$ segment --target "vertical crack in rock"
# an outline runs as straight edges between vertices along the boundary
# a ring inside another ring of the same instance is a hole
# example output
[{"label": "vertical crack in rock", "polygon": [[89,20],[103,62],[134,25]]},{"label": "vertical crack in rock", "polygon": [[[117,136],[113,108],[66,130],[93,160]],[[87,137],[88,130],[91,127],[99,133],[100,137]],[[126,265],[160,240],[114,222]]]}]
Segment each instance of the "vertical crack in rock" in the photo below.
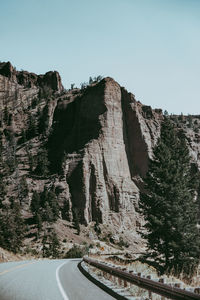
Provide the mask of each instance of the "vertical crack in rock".
[{"label": "vertical crack in rock", "polygon": [[132,178],[136,175],[145,176],[148,168],[148,158],[149,160],[148,151],[148,147],[144,138],[141,126],[140,117],[137,110],[137,105],[136,101],[132,95],[122,88],[122,99],[123,121],[123,127],[125,147],[129,164],[130,171]]},{"label": "vertical crack in rock", "polygon": [[93,221],[97,221],[100,223],[102,223],[102,213],[101,213],[99,205],[100,205],[99,201],[97,198],[97,178],[95,172],[95,168],[93,164],[91,164],[90,168],[91,172],[90,174],[89,191],[90,202],[91,210],[91,220]]},{"label": "vertical crack in rock", "polygon": [[113,184],[109,178],[108,173],[107,167],[106,165],[104,155],[103,158],[103,162],[102,160],[103,166],[103,173],[106,189],[107,194],[109,202],[109,208],[110,210],[115,211],[115,196],[113,192]]},{"label": "vertical crack in rock", "polygon": [[69,189],[71,196],[72,205],[72,209],[73,213],[77,212],[78,214],[79,222],[86,225],[88,221],[89,220],[85,220],[84,212],[85,210],[86,199],[84,190],[83,173],[83,162],[80,160],[72,172],[69,178],[68,179]]}]

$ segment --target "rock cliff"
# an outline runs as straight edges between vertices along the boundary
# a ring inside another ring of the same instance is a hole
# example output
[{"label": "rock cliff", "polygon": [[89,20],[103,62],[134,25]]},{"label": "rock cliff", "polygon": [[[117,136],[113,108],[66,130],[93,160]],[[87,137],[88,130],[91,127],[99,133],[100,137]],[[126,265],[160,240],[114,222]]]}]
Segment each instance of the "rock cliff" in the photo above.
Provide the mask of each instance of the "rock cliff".
[{"label": "rock cliff", "polygon": [[[141,226],[141,218],[137,212],[137,206],[142,177],[146,174],[148,167],[148,160],[152,155],[152,150],[160,134],[160,125],[163,115],[160,109],[153,110],[150,106],[143,105],[135,99],[134,95],[128,92],[110,77],[105,78],[99,82],[94,82],[82,89],[64,90],[61,82],[60,75],[56,72],[49,72],[44,75],[38,75],[24,71],[17,72],[8,61],[7,63],[0,63],[0,117],[1,121],[0,128],[1,137],[0,142],[1,157],[0,168],[2,181],[6,187],[2,189],[1,198],[4,203],[9,202],[10,198],[20,202],[26,217],[30,214],[30,205],[32,197],[34,191],[42,192],[45,186],[48,190],[54,189],[61,212],[59,216],[62,220],[63,209],[67,209],[68,220],[72,221],[77,216],[80,223],[87,225],[93,222],[107,224],[114,228],[116,232],[128,232],[135,237],[137,227]],[[178,120],[179,116],[173,116],[186,132],[190,149],[193,156],[193,160],[199,163],[200,152],[199,141],[199,116],[192,117],[192,121],[187,117]],[[49,171],[44,173],[38,171],[46,160]],[[192,122],[196,129],[196,133],[188,124]],[[23,193],[25,184],[27,192]]]}]

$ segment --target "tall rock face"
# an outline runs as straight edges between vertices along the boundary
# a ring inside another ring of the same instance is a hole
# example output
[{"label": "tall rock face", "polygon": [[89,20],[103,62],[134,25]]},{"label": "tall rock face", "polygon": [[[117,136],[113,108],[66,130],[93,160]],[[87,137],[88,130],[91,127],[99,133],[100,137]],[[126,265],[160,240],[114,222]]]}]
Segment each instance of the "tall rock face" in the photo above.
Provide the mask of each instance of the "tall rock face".
[{"label": "tall rock face", "polygon": [[[141,184],[141,177],[145,176],[148,169],[148,162],[160,133],[160,125],[163,118],[162,111],[158,109],[154,110],[149,106],[143,105],[135,99],[134,95],[128,92],[111,78],[107,77],[99,82],[94,82],[83,89],[64,90],[61,82],[60,75],[56,72],[49,72],[44,75],[38,75],[24,71],[17,72],[9,62],[0,64],[0,155],[0,175],[7,190],[1,193],[1,201],[8,202],[12,197],[15,201],[19,200],[26,216],[30,210],[31,199],[34,191],[42,192],[45,188],[56,191],[57,199],[62,212],[67,202],[68,215],[71,222],[76,214],[80,222],[85,225],[94,222],[112,225],[118,233],[128,231],[134,235],[137,227],[141,225],[141,217],[137,212],[137,206]],[[200,150],[197,140],[199,139],[198,128],[200,121],[197,115],[192,121],[196,131],[186,126],[189,120],[186,116],[182,123],[176,118],[179,125],[183,126],[188,138],[188,144],[195,162],[199,161]],[[49,162],[45,165],[49,167],[49,172],[42,173],[42,166],[47,159],[47,153]],[[24,182],[25,181],[28,192],[23,194]]]},{"label": "tall rock face", "polygon": [[128,157],[130,170],[132,177],[137,176],[145,176],[148,169],[148,163],[149,157],[152,157],[152,150],[155,145],[158,138],[160,134],[160,123],[163,118],[162,111],[158,109],[154,110],[149,106],[142,105],[140,102],[137,102],[132,94],[127,92],[123,87],[122,90],[122,95],[121,99],[122,103],[123,119],[123,124],[127,157]]},{"label": "tall rock face", "polygon": [[121,216],[121,219],[130,219],[124,216],[132,214],[131,221],[134,225],[138,216],[134,209],[137,205],[139,190],[135,182],[137,182],[137,176],[143,176],[148,168],[148,158],[151,154],[153,145],[154,145],[159,134],[160,124],[162,117],[161,111],[154,111],[149,107],[144,106],[135,100],[133,95],[129,93],[111,78],[107,77],[98,84],[90,87],[82,94],[78,96],[72,101],[67,100],[59,101],[54,113],[53,131],[49,141],[50,157],[54,171],[58,171],[57,167],[61,165],[61,161],[65,152],[65,175],[71,197],[72,207],[78,209],[81,216],[81,221],[86,224],[92,221],[107,222],[112,222],[113,215],[117,214]]}]

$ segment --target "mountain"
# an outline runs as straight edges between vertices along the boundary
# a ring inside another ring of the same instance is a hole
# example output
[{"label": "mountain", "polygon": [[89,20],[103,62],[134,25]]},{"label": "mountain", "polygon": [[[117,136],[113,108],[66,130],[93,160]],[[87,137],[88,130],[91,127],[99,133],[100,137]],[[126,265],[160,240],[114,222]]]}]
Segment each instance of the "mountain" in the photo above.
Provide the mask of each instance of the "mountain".
[{"label": "mountain", "polygon": [[[60,224],[66,220],[75,224],[79,223],[84,225],[88,233],[91,229],[91,224],[102,227],[108,227],[107,235],[112,228],[112,234],[122,235],[133,243],[141,240],[136,231],[142,226],[142,219],[137,211],[139,195],[139,191],[142,187],[142,178],[148,170],[148,161],[152,154],[152,150],[160,134],[160,125],[163,118],[162,109],[153,109],[136,101],[135,96],[122,87],[113,79],[109,77],[102,79],[97,78],[81,88],[64,89],[59,73],[55,71],[40,75],[23,71],[18,71],[8,62],[0,64],[0,104],[1,110],[0,121],[0,141],[1,159],[0,163],[1,185],[1,202],[9,206],[11,202],[19,202],[23,217],[27,220],[32,217],[31,206],[34,192],[40,196],[40,204],[43,208],[41,213],[43,217],[42,222],[47,222],[49,218],[45,214],[51,214],[58,210],[57,214]],[[177,127],[184,130],[194,165],[200,167],[200,116],[173,116],[169,117],[176,123]],[[53,199],[47,206],[48,199]],[[49,222],[57,221],[57,217]],[[37,230],[32,228],[33,233]]]}]

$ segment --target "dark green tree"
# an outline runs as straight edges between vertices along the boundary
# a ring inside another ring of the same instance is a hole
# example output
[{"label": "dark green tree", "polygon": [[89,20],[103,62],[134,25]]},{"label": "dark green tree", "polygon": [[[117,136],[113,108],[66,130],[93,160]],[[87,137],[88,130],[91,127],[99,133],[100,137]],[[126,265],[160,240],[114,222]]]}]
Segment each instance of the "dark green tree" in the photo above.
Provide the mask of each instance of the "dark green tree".
[{"label": "dark green tree", "polygon": [[189,152],[185,140],[184,135],[179,133],[174,127],[171,121],[166,117],[162,124],[161,131],[161,135],[155,148],[153,154],[153,160],[150,160],[148,173],[144,179],[144,191],[140,196],[140,201],[139,205],[146,221],[145,226],[146,231],[141,234],[147,241],[147,256],[162,273],[173,271],[176,276],[182,272],[187,274],[195,271],[199,261],[199,254],[200,250],[199,235],[197,227],[197,204],[195,200],[195,186],[193,177],[193,184],[191,184],[191,173]]},{"label": "dark green tree", "polygon": [[36,136],[38,132],[37,131],[37,121],[35,116],[34,116],[30,113],[29,112],[28,119],[28,128],[26,134],[26,138],[29,139],[30,139]]},{"label": "dark green tree", "polygon": [[32,196],[31,205],[30,204],[31,211],[35,217],[38,213],[40,208],[40,196],[38,192],[36,191],[34,191]]},{"label": "dark green tree", "polygon": [[80,230],[79,217],[79,213],[77,208],[75,207],[73,210],[73,219],[74,227],[77,231],[78,236],[80,234]]},{"label": "dark green tree", "polygon": [[48,189],[45,185],[44,189],[40,194],[40,200],[41,198],[40,203],[43,208],[44,207],[46,202],[48,201]]},{"label": "dark green tree", "polygon": [[6,106],[4,110],[3,119],[5,123],[5,125],[8,125],[9,115],[8,107]]},{"label": "dark green tree", "polygon": [[49,205],[51,208],[53,216],[53,221],[56,221],[58,219],[59,215],[60,208],[57,200],[57,197],[54,191],[49,191],[48,196],[48,201]]},{"label": "dark green tree", "polygon": [[91,76],[89,78],[89,84],[92,84],[93,82],[93,80]]},{"label": "dark green tree", "polygon": [[18,197],[20,202],[20,204],[22,204],[24,200],[28,195],[28,185],[26,180],[26,176],[24,175],[23,175],[20,180],[18,193]]},{"label": "dark green tree", "polygon": [[43,221],[50,222],[48,223],[56,222],[59,216],[60,210],[60,208],[58,203],[56,194],[55,194],[54,190],[47,191],[49,189],[45,186],[43,191],[40,193],[36,193],[38,192],[34,191],[33,194],[30,207],[34,217],[34,219],[37,225],[39,231],[40,229]]},{"label": "dark green tree", "polygon": [[48,237],[46,233],[45,233],[42,240],[42,251],[43,257],[48,257],[49,255],[49,249],[47,245],[47,241]]},{"label": "dark green tree", "polygon": [[42,216],[42,220],[45,221],[49,222],[50,223],[54,221],[54,216],[52,210],[52,209],[49,204],[48,202],[45,202]]},{"label": "dark green tree", "polygon": [[38,158],[37,165],[35,171],[36,174],[41,176],[45,176],[49,174],[49,172],[48,165],[49,167],[48,153],[46,149],[44,149],[39,153],[38,154]]},{"label": "dark green tree", "polygon": [[52,258],[59,258],[60,254],[60,243],[57,236],[55,232],[53,231],[49,237],[49,253],[51,257],[52,255]]},{"label": "dark green tree", "polygon": [[55,222],[58,218],[59,214],[59,206],[57,200],[56,194],[52,190],[48,191],[47,187],[44,187],[44,189],[42,193],[40,195],[40,202],[42,209],[42,217],[43,221],[51,222]]},{"label": "dark green tree", "polygon": [[39,234],[42,229],[42,218],[40,212],[37,212],[36,216],[35,214],[35,220],[37,225],[38,235],[39,237]]},{"label": "dark green tree", "polygon": [[60,254],[60,243],[57,236],[55,232],[54,231],[50,233],[49,234],[45,233],[42,240],[42,249],[43,257],[46,257],[59,258]]},{"label": "dark green tree", "polygon": [[62,208],[62,218],[65,220],[70,221],[70,217],[69,213],[70,211],[69,200],[65,200]]},{"label": "dark green tree", "polygon": [[4,183],[3,176],[4,175],[0,174],[0,208],[4,207],[3,206],[3,202],[6,194],[6,184]]},{"label": "dark green tree", "polygon": [[0,162],[2,162],[3,154],[3,133],[1,127],[0,129]]},{"label": "dark green tree", "polygon": [[8,207],[3,209],[0,213],[0,246],[15,253],[19,252],[20,249],[23,243],[24,236],[25,230],[24,220],[23,220],[20,209],[20,205],[18,203],[14,203],[12,209],[8,208]]}]

